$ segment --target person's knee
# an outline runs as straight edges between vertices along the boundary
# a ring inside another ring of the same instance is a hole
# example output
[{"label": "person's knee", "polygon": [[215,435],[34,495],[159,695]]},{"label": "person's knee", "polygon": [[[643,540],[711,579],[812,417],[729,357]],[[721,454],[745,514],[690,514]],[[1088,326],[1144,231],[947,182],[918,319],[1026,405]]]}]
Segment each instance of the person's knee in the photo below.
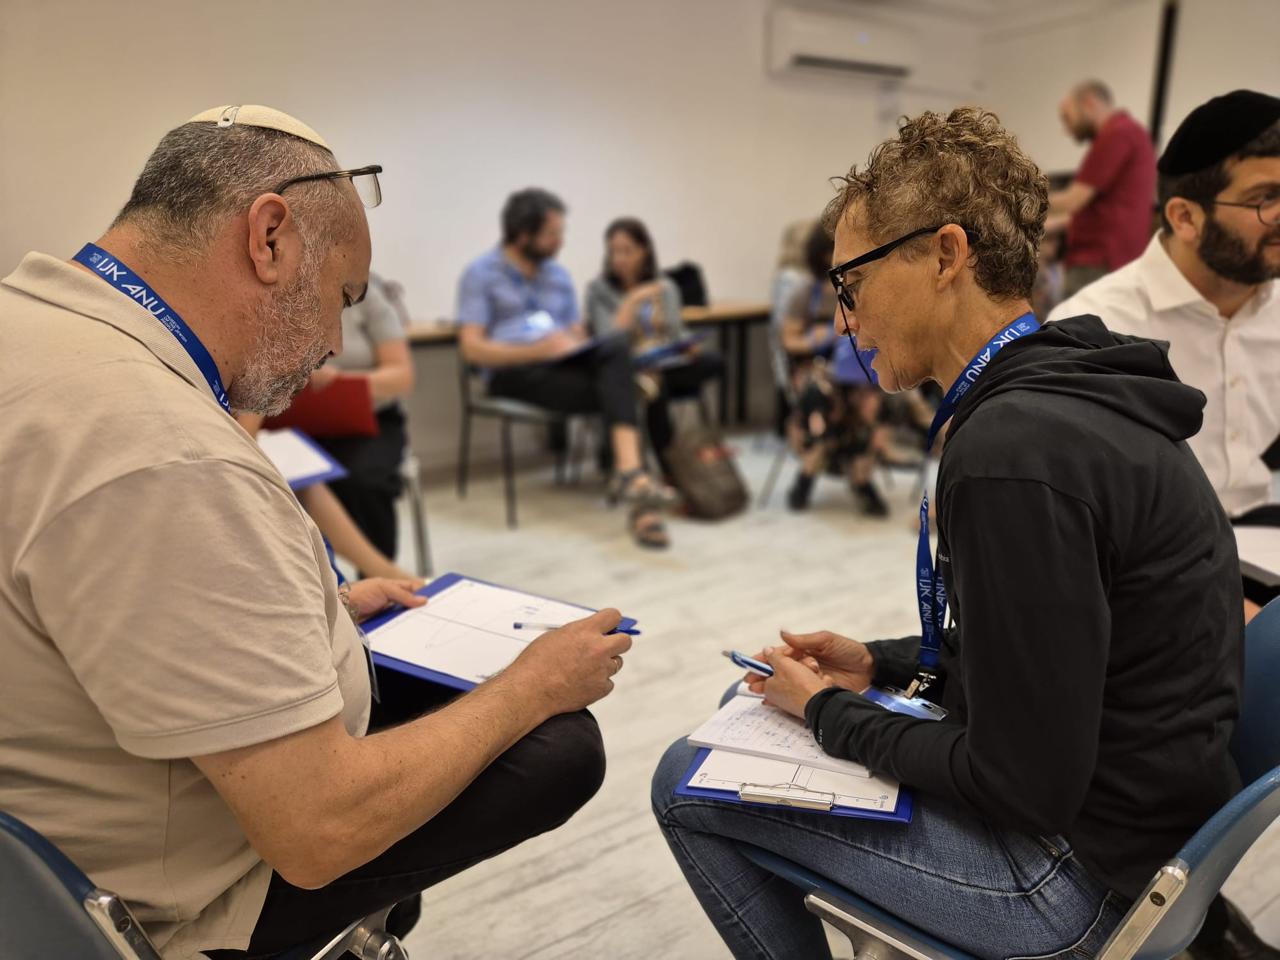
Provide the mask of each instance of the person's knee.
[{"label": "person's knee", "polygon": [[660,825],[665,828],[669,821],[669,812],[675,801],[675,790],[681,784],[692,760],[693,750],[684,738],[680,738],[669,746],[662,756],[651,780],[651,807]]},{"label": "person's knee", "polygon": [[533,756],[528,757],[545,789],[549,827],[564,822],[591,799],[600,789],[605,775],[606,763],[603,741],[595,718],[586,710],[550,718],[526,738]]}]

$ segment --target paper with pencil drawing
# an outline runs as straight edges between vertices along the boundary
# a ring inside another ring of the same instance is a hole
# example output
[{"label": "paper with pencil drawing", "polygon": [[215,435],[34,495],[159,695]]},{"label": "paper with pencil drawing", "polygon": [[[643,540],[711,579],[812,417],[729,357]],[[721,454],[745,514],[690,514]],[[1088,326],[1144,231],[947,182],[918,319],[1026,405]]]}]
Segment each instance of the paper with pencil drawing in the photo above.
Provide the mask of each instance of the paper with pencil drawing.
[{"label": "paper with pencil drawing", "polygon": [[431,598],[426,606],[408,610],[368,633],[373,652],[479,684],[508,666],[541,631],[513,629],[515,622],[566,623],[588,616],[592,611],[581,607],[481,582],[463,579]]}]

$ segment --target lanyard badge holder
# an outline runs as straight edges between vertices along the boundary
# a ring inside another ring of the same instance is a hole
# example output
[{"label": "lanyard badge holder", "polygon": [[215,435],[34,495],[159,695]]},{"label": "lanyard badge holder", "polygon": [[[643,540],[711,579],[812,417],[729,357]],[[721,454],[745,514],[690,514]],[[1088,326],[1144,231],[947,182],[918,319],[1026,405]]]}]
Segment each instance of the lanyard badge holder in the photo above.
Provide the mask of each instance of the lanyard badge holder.
[{"label": "lanyard badge holder", "polygon": [[[927,492],[922,498],[916,568],[916,581],[921,627],[921,643],[916,675],[904,693],[904,700],[914,702],[936,694],[942,683],[939,670],[940,652],[948,602],[945,581],[938,569],[929,542],[929,502]],[[1040,325],[1032,313],[1023,315],[999,332],[968,364],[944,397],[931,425],[926,445],[926,453],[932,449],[939,430],[953,415],[959,402],[974,384],[996,353],[1009,343],[1036,332]]]}]

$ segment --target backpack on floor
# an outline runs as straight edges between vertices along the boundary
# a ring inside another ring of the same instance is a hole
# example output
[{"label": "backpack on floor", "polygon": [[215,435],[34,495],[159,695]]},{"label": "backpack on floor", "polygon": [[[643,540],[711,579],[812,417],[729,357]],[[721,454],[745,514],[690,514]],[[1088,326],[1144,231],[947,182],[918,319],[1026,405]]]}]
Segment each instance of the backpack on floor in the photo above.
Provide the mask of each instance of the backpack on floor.
[{"label": "backpack on floor", "polygon": [[666,452],[667,464],[674,484],[681,493],[690,516],[705,519],[721,519],[742,511],[748,503],[749,492],[734,459],[734,454],[717,431],[702,426],[680,429]]}]

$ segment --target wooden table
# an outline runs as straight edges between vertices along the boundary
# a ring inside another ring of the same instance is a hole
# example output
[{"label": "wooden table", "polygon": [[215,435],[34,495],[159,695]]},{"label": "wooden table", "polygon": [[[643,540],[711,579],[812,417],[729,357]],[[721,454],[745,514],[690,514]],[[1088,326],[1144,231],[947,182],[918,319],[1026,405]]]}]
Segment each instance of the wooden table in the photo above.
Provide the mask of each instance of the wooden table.
[{"label": "wooden table", "polygon": [[[733,358],[734,421],[741,424],[747,420],[747,390],[749,363],[749,329],[752,325],[769,322],[772,307],[768,303],[751,301],[725,301],[706,306],[690,306],[682,309],[682,321],[693,330],[713,327],[717,329],[719,350],[729,364],[730,354]],[[442,320],[432,323],[411,326],[406,333],[411,347],[428,349],[454,345],[457,339],[456,323]],[[729,381],[728,367],[719,387],[719,409],[724,420],[729,418]]]}]

